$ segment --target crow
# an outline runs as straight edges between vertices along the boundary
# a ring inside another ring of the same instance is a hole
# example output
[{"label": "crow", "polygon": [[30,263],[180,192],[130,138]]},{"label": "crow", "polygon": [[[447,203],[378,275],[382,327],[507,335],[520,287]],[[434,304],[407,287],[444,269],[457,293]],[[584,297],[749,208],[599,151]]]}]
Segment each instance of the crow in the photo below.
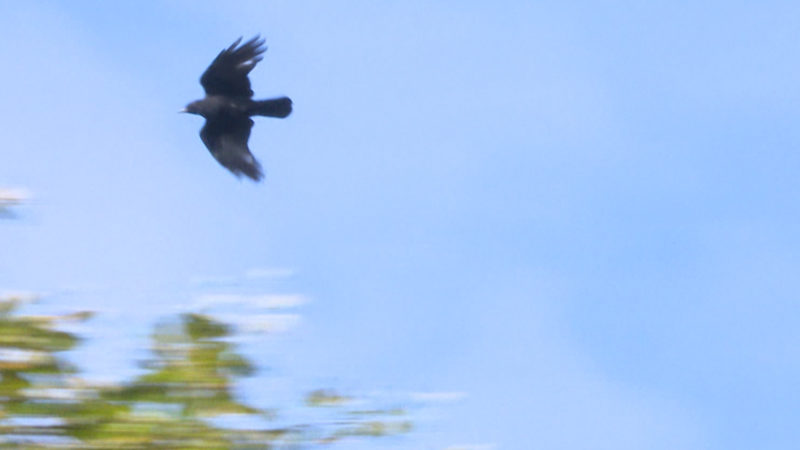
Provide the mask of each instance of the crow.
[{"label": "crow", "polygon": [[248,141],[253,122],[250,116],[261,116],[285,118],[293,111],[291,98],[283,97],[265,100],[254,100],[248,74],[262,58],[265,51],[264,41],[258,35],[241,45],[242,38],[237,39],[231,46],[221,51],[202,75],[199,81],[205,91],[205,98],[189,103],[181,112],[196,114],[205,118],[206,122],[200,132],[200,136],[203,142],[217,161],[238,177],[244,175],[255,181],[260,181],[263,176],[260,163],[253,157],[248,147]]}]

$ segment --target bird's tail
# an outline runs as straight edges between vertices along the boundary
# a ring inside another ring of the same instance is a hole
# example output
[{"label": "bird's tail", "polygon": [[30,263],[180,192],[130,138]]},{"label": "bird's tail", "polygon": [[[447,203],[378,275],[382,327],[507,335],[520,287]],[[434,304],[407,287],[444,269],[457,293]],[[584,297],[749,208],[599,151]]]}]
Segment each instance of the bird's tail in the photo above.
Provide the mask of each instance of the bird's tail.
[{"label": "bird's tail", "polygon": [[250,112],[251,115],[256,115],[281,118],[287,117],[292,111],[292,102],[290,98],[286,97],[282,97],[280,98],[257,101],[253,102],[253,106]]}]

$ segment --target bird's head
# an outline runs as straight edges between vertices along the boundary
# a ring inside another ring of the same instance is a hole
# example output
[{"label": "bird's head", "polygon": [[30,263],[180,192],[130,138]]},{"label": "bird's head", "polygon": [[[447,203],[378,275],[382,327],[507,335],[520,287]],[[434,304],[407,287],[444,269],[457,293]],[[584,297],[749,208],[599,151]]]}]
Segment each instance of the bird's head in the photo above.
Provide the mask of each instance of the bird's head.
[{"label": "bird's head", "polygon": [[184,109],[183,109],[178,112],[183,113],[188,113],[193,114],[202,115],[203,108],[200,100],[189,103]]}]

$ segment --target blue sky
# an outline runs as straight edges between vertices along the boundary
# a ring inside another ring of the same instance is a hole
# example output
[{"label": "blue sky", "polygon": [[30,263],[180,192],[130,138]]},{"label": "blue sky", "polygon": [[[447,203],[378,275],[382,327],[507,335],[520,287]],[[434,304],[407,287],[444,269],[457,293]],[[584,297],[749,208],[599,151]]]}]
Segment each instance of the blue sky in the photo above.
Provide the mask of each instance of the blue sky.
[{"label": "blue sky", "polygon": [[[376,392],[450,392],[459,398],[425,415],[416,434],[387,444],[399,448],[442,448],[675,449],[788,449],[796,446],[800,372],[798,186],[800,36],[795,25],[800,9],[794,2],[451,2],[199,1],[158,2],[0,2],[0,98],[4,148],[0,156],[0,188],[27,188],[34,196],[13,221],[0,222],[0,289],[45,292],[41,307],[51,312],[85,307],[103,312],[78,358],[94,373],[116,376],[132,370],[147,338],[130,330],[186,308],[208,295],[294,295],[309,301],[288,311],[303,319],[287,333],[242,343],[249,355],[272,368],[269,396],[257,383],[245,383],[246,396],[264,404],[282,393],[322,385]],[[196,80],[217,52],[238,37],[263,34],[270,49],[251,77],[257,97],[290,95],[296,111],[287,121],[258,119],[249,143],[267,172],[263,184],[238,181],[215,163],[197,137],[202,119],[174,113],[203,92]]]}]

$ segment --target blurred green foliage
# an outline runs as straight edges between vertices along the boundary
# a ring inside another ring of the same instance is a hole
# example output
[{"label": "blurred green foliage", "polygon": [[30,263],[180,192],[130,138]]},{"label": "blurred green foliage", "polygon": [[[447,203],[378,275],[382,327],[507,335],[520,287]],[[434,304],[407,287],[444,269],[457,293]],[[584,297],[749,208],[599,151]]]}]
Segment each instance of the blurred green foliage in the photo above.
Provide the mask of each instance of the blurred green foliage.
[{"label": "blurred green foliage", "polygon": [[[66,321],[85,321],[92,315],[86,312],[59,316],[35,316],[20,314],[21,298],[0,298],[0,448],[69,448],[94,449],[123,448],[201,449],[303,447],[328,444],[349,437],[377,437],[409,432],[411,423],[402,409],[355,410],[353,398],[323,389],[310,392],[299,407],[309,409],[325,409],[329,419],[272,427],[277,413],[242,403],[234,393],[236,379],[255,374],[255,367],[237,352],[231,341],[232,328],[208,316],[196,314],[185,314],[157,326],[152,335],[152,358],[143,364],[145,372],[133,380],[115,385],[101,385],[81,379],[79,371],[65,360],[60,353],[74,348],[82,339],[58,327]],[[258,427],[224,427],[214,422],[219,417],[258,418],[244,423],[264,423]]]}]

